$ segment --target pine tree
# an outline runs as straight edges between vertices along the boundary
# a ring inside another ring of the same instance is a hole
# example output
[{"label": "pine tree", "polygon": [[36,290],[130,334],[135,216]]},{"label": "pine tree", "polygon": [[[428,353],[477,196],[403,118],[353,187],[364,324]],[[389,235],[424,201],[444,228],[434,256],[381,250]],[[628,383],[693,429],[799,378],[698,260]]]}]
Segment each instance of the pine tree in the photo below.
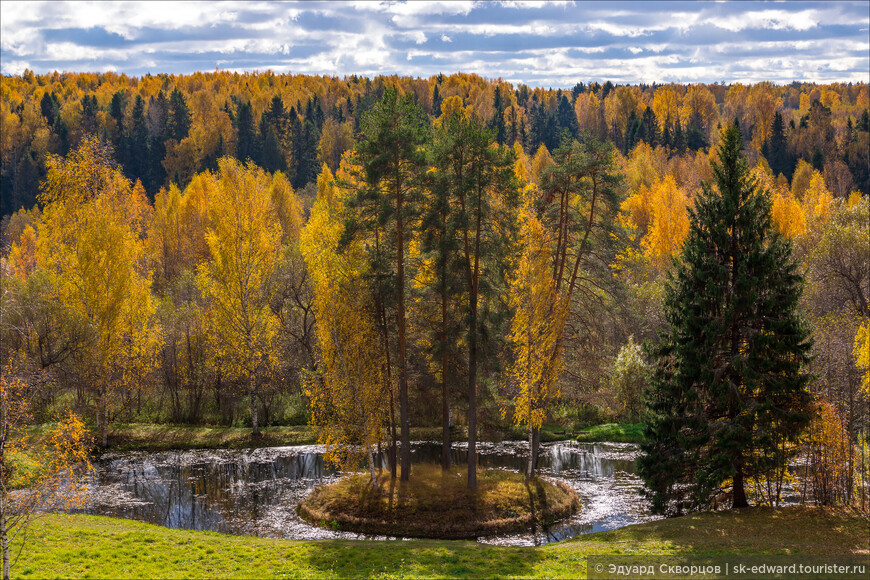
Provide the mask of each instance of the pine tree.
[{"label": "pine tree", "polygon": [[392,285],[389,305],[396,315],[396,335],[401,437],[401,479],[407,481],[410,473],[410,442],[408,388],[406,307],[405,293],[409,278],[405,272],[406,252],[420,208],[422,189],[421,179],[426,163],[423,147],[428,138],[428,126],[426,114],[410,97],[400,97],[397,91],[391,88],[386,90],[382,99],[372,110],[365,113],[362,120],[362,138],[357,149],[365,183],[348,202],[348,206],[358,211],[357,217],[349,220],[345,235],[348,239],[356,235],[377,239],[381,233],[384,244],[389,244],[393,253],[388,268]]},{"label": "pine tree", "polygon": [[710,509],[717,494],[729,492],[735,508],[748,506],[744,488],[746,479],[783,465],[789,458],[779,451],[797,439],[809,419],[808,375],[802,369],[809,360],[809,334],[796,312],[803,285],[789,242],[780,237],[772,226],[770,196],[755,183],[740,152],[742,138],[738,127],[724,129],[714,170],[715,189],[705,182],[691,214],[690,231],[674,274],[667,284],[665,307],[668,326],[654,352],[657,364],[648,401],[652,416],[646,427],[640,471],[646,482],[655,513],[678,514],[686,510]]},{"label": "pine tree", "polygon": [[456,274],[463,278],[463,296],[465,319],[462,331],[467,346],[468,370],[468,489],[477,490],[477,399],[479,378],[491,358],[486,355],[486,336],[496,336],[496,297],[503,295],[505,286],[503,269],[515,243],[519,200],[518,185],[513,174],[513,152],[508,148],[491,146],[494,136],[475,114],[469,120],[457,112],[443,118],[433,161],[436,178],[446,190],[452,210],[447,227],[458,239],[460,264]]}]

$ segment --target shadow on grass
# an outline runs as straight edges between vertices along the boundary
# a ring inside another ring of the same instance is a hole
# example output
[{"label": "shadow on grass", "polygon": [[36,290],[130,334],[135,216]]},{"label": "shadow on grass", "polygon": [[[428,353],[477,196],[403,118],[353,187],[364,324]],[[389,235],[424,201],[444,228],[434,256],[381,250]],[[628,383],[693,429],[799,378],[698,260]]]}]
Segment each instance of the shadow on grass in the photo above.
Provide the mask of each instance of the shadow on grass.
[{"label": "shadow on grass", "polygon": [[702,554],[709,555],[738,553],[743,554],[831,556],[870,555],[870,519],[856,511],[846,508],[825,508],[794,506],[782,508],[757,507],[689,515],[577,538],[568,542],[579,546],[585,542],[626,543],[630,545],[643,545],[686,554]]},{"label": "shadow on grass", "polygon": [[522,577],[533,576],[536,568],[548,557],[544,552],[526,547],[501,547],[484,545],[468,541],[442,541],[413,540],[373,542],[363,547],[359,542],[318,542],[317,548],[310,553],[306,563],[315,569],[340,578],[355,578],[454,577],[489,578]]}]

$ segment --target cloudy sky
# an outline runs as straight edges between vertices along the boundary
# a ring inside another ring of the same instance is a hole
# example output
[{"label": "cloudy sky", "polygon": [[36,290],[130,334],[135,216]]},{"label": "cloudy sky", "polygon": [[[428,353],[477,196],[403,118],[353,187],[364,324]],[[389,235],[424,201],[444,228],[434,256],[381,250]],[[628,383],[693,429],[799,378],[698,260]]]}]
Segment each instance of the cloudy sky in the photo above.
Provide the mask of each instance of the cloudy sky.
[{"label": "cloudy sky", "polygon": [[219,69],[338,75],[396,74],[425,77],[439,73],[469,72],[533,86],[572,87],[577,81],[666,82],[847,81],[870,81],[870,6],[867,2],[530,2],[143,2],[0,2],[0,72],[19,75],[27,67],[39,73],[55,71],[114,71],[137,75],[148,73],[186,73]]}]

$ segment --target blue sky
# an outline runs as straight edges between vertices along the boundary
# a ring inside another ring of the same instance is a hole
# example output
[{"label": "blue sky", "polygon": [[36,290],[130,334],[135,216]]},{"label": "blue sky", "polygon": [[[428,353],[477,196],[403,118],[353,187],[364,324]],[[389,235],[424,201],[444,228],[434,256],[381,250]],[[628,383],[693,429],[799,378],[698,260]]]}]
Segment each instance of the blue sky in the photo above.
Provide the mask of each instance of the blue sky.
[{"label": "blue sky", "polygon": [[14,2],[0,1],[0,72],[19,75],[26,67],[38,73],[57,71],[117,71],[134,75],[225,70],[338,75],[399,74],[424,78],[439,73],[467,72],[533,86],[572,87],[577,81],[652,82],[755,82],[759,81],[870,82],[870,2],[855,2],[399,2],[69,2]]}]

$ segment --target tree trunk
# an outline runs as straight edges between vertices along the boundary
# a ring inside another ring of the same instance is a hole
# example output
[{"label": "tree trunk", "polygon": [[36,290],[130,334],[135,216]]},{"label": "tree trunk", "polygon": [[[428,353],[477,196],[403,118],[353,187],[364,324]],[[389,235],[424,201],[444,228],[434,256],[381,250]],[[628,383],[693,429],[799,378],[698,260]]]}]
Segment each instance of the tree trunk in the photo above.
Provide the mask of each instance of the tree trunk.
[{"label": "tree trunk", "polygon": [[10,570],[9,549],[7,531],[6,512],[0,514],[0,543],[2,543],[3,571],[3,580],[10,580]]},{"label": "tree trunk", "polygon": [[536,468],[538,460],[540,445],[540,428],[530,428],[529,433],[530,452],[529,457],[529,461],[527,469],[526,478],[528,480],[532,479],[536,474]]},{"label": "tree trunk", "polygon": [[104,401],[103,406],[104,416],[102,426],[102,438],[101,445],[103,449],[107,449],[107,439],[108,431],[109,415],[108,406]]},{"label": "tree trunk", "polygon": [[397,194],[396,218],[397,268],[397,312],[399,385],[401,436],[401,480],[406,482],[409,478],[411,462],[410,449],[408,394],[408,387],[406,357],[406,341],[404,287],[404,252],[402,208],[402,195],[400,190]]},{"label": "tree trunk", "polygon": [[251,379],[250,397],[251,401],[251,413],[253,433],[254,436],[259,436],[260,432],[258,418],[257,397],[258,399],[258,387],[255,374]]},{"label": "tree trunk", "polygon": [[468,490],[477,491],[477,457],[476,453],[477,431],[477,404],[476,400],[477,352],[477,298],[476,293],[472,291],[469,333],[469,388],[468,399],[469,403],[468,416]]},{"label": "tree trunk", "polygon": [[389,450],[389,454],[391,474],[391,479],[395,479],[397,475],[397,439],[395,413],[395,406],[392,388],[390,388],[390,418],[391,440],[391,445]]},{"label": "tree trunk", "polygon": [[442,280],[442,349],[441,364],[442,410],[442,469],[446,471],[450,469],[451,463],[451,444],[449,420],[450,416],[450,408],[448,394],[447,372],[448,362],[447,350],[446,346],[447,342],[447,314],[446,279],[446,272]]},{"label": "tree trunk", "polygon": [[374,458],[371,445],[368,445],[368,460],[370,468],[370,474],[372,484],[376,490],[378,487],[378,480],[374,464]]},{"label": "tree trunk", "polygon": [[733,503],[732,508],[740,508],[749,507],[744,488],[744,478],[742,457],[740,457],[737,462],[735,474],[733,478]]}]

